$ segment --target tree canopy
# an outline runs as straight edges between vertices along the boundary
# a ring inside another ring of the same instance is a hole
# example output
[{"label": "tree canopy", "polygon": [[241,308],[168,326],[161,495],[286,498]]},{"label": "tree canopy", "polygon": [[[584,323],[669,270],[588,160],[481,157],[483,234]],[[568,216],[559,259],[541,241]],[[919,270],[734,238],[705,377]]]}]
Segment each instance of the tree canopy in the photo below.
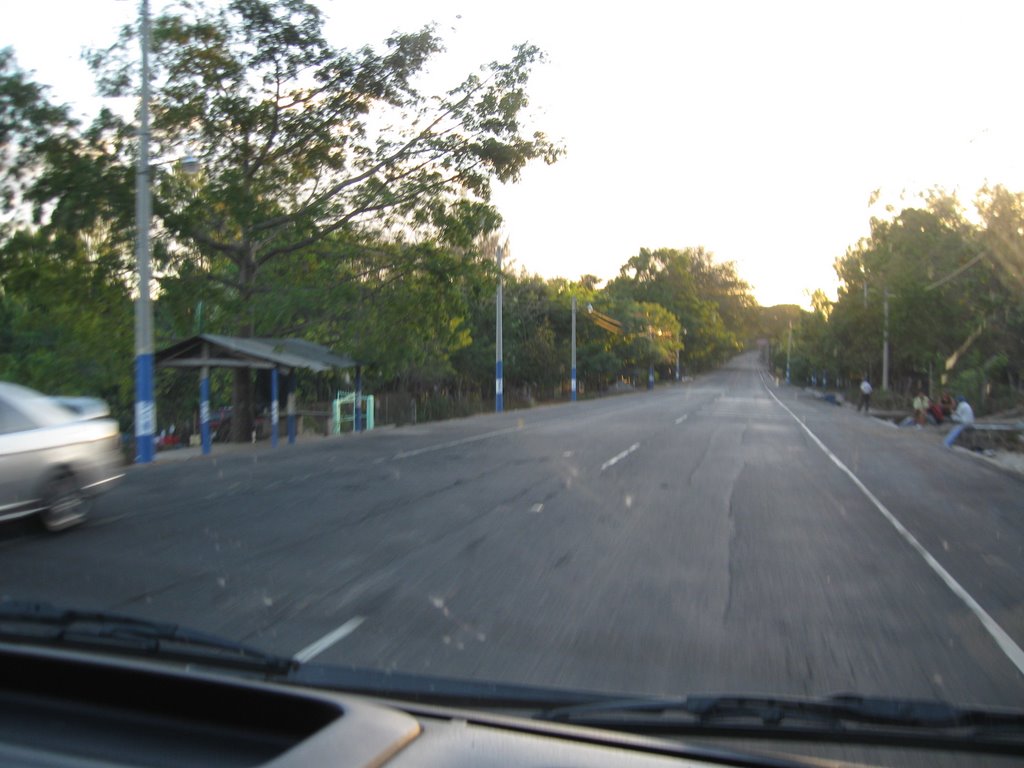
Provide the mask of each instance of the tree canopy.
[{"label": "tree canopy", "polygon": [[[834,264],[840,285],[835,303],[816,295],[814,311],[796,319],[796,369],[799,379],[851,380],[864,374],[903,397],[922,387],[935,395],[942,389],[958,390],[984,409],[1013,405],[1019,397],[1024,331],[1024,197],[997,185],[979,190],[971,216],[956,197],[935,189],[917,206],[870,220],[870,235],[850,247]],[[883,381],[883,347],[886,336],[889,343],[889,382]]]}]

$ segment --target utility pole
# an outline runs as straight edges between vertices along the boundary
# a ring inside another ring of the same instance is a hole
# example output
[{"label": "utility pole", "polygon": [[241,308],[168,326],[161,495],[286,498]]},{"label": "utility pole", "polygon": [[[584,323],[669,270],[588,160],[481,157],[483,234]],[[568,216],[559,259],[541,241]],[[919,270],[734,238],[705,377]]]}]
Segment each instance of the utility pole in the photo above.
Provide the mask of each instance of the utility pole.
[{"label": "utility pole", "polygon": [[792,343],[792,320],[789,323],[786,365],[786,383],[790,384],[790,373],[791,369],[790,367]]},{"label": "utility pole", "polygon": [[882,384],[882,390],[887,391],[889,387],[889,359],[890,355],[889,344],[889,292],[887,286],[883,291],[884,324],[883,329],[883,361]]},{"label": "utility pole", "polygon": [[577,299],[574,295],[571,300],[571,391],[570,395],[572,403],[577,400],[577,362],[576,339],[576,327]]},{"label": "utility pole", "polygon": [[148,0],[140,1],[141,89],[138,136],[138,161],[136,177],[136,259],[139,282],[138,289],[139,293],[135,305],[135,415],[136,462],[141,464],[150,463],[154,458],[154,439],[156,423],[154,395],[154,341],[150,286],[151,281],[150,260],[150,233],[152,201],[151,197],[149,143],[150,134],[149,113],[150,90],[149,71],[150,21]]},{"label": "utility pole", "polygon": [[503,248],[499,245],[496,256],[498,275],[498,281],[496,299],[496,347],[495,370],[495,409],[497,413],[503,412],[503,341],[502,316],[503,294],[503,279],[502,268]]}]

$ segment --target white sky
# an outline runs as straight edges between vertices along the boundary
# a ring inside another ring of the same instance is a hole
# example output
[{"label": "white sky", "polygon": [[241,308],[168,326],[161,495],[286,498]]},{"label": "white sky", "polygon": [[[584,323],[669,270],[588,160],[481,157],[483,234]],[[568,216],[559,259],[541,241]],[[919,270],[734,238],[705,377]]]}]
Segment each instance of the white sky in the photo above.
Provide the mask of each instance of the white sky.
[{"label": "white sky", "polygon": [[[494,199],[505,218],[515,263],[546,277],[612,276],[640,248],[705,246],[721,261],[734,261],[762,304],[807,303],[809,292],[819,287],[834,295],[833,260],[867,231],[869,194],[880,187],[890,200],[937,185],[958,192],[966,203],[985,180],[1024,190],[1024,106],[1020,84],[1024,3],[1003,1],[845,2],[738,1],[590,3],[524,0],[496,3],[443,0],[390,0],[380,3],[317,0],[329,18],[328,38],[340,46],[378,45],[393,30],[412,31],[435,20],[449,50],[431,66],[439,84],[454,85],[479,64],[507,56],[513,44],[527,40],[548,52],[549,61],[538,68],[529,90],[537,127],[565,143],[568,153],[556,166],[530,166],[520,184],[498,188]],[[79,55],[83,47],[109,45],[118,26],[137,17],[135,0],[0,0],[0,46],[13,45],[19,62],[63,100],[88,107],[93,82]],[[155,14],[165,0],[151,0]]]}]

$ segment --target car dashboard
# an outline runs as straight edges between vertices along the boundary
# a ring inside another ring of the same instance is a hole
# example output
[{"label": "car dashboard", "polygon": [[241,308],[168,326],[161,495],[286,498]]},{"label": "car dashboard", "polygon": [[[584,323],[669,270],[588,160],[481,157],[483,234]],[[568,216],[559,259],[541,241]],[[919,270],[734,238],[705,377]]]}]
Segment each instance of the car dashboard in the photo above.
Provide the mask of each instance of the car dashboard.
[{"label": "car dashboard", "polygon": [[183,666],[37,646],[0,645],[0,764],[56,768],[211,766],[266,766],[276,768],[392,766],[521,766],[563,764],[584,766],[639,765],[707,765],[683,756],[683,750],[669,742],[622,735],[603,736],[590,730],[507,717],[478,717],[434,707],[408,708],[373,699],[194,670]]}]

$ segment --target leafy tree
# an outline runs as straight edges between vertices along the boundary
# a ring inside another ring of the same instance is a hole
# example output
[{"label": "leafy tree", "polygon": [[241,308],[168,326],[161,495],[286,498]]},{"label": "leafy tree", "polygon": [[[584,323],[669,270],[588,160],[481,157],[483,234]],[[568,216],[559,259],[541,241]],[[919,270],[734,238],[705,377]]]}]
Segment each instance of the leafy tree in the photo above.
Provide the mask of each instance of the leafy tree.
[{"label": "leafy tree", "polygon": [[[492,180],[513,181],[532,159],[556,160],[561,150],[539,133],[524,135],[522,120],[528,101],[525,89],[531,68],[542,56],[534,46],[520,45],[508,62],[491,64],[442,95],[430,98],[417,90],[416,77],[443,45],[433,28],[390,37],[382,54],[368,47],[355,52],[336,49],[323,38],[321,12],[303,0],[235,0],[216,9],[192,2],[154,20],[154,147],[158,155],[190,147],[202,160],[203,174],[192,180],[168,170],[157,173],[154,208],[167,235],[167,266],[181,270],[190,261],[231,293],[235,302],[234,333],[251,336],[273,310],[259,307],[266,300],[273,305],[274,266],[338,233],[361,233],[362,237],[393,243],[411,237],[453,244],[497,225],[498,216],[488,203]],[[127,95],[133,89],[134,30],[125,29],[116,45],[91,57],[104,94]],[[244,414],[251,396],[250,375],[242,370],[237,380],[236,412]],[[246,433],[245,419],[236,419],[235,428]]]},{"label": "leafy tree", "polygon": [[124,359],[131,359],[133,333],[131,301],[123,275],[109,267],[118,260],[104,259],[109,242],[83,235],[77,238],[56,237],[46,232],[20,233],[9,239],[0,249],[0,277],[3,289],[0,298],[0,378],[18,382],[51,394],[87,395],[105,398],[124,426],[128,425],[133,382],[130,369],[123,366]]},{"label": "leafy tree", "polygon": [[755,302],[749,292],[749,286],[737,277],[733,263],[717,264],[710,253],[701,248],[691,248],[683,251],[668,249],[651,250],[643,249],[622,267],[619,275],[607,288],[609,295],[631,298],[635,300],[658,304],[674,314],[685,333],[686,361],[698,368],[706,368],[728,358],[742,347],[750,332]]},{"label": "leafy tree", "polygon": [[17,66],[12,48],[2,48],[0,52],[0,205],[6,217],[16,219],[22,199],[20,193],[38,170],[40,157],[61,143],[65,135],[76,127],[76,122],[71,118],[67,108],[51,102],[46,88],[30,80],[29,75]]},{"label": "leafy tree", "polygon": [[838,299],[828,317],[828,337],[843,368],[880,375],[886,304],[891,355],[891,380],[898,393],[907,394],[919,386],[930,386],[934,395],[940,386],[963,387],[981,407],[989,397],[994,382],[1002,381],[1011,398],[1020,391],[1020,365],[1024,324],[1024,278],[1024,197],[1000,187],[984,187],[975,201],[981,224],[973,223],[956,198],[935,189],[926,194],[924,207],[906,209],[888,219],[871,219],[871,235],[852,247],[835,264],[841,282]]},{"label": "leafy tree", "polygon": [[101,162],[108,152],[116,152],[120,136],[112,135],[106,143],[98,140],[109,115],[105,112],[86,130],[70,116],[66,107],[53,104],[45,87],[32,82],[17,66],[10,49],[0,51],[0,184],[4,221],[0,251],[0,376],[52,393],[93,395],[105,398],[124,426],[128,426],[132,393],[131,369],[123,363],[132,359],[131,258],[132,235],[125,218],[111,215],[131,199],[127,179]]},{"label": "leafy tree", "polygon": [[968,289],[941,281],[941,276],[951,274],[975,258],[978,249],[953,199],[936,197],[930,209],[906,209],[890,220],[872,219],[871,234],[835,263],[841,286],[832,324],[845,367],[880,373],[886,308],[888,304],[888,328],[893,382],[905,393],[927,382],[931,374],[942,365],[964,339],[963,329],[970,327],[977,308]]}]

